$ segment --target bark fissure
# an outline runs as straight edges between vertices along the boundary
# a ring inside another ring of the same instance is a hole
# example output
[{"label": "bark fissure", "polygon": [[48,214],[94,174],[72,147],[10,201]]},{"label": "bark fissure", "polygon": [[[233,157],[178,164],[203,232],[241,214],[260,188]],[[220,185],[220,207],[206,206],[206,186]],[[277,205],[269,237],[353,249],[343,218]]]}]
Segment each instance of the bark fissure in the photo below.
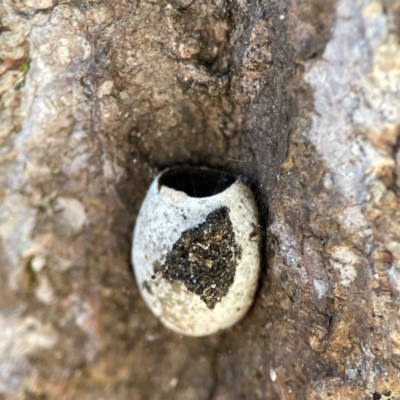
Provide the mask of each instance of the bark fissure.
[{"label": "bark fissure", "polygon": [[[399,7],[396,1],[355,1],[291,0],[253,1],[172,0],[168,2],[107,0],[92,2],[68,1],[55,5],[50,1],[5,1],[0,8],[0,395],[8,399],[32,398],[81,399],[118,398],[153,399],[359,399],[400,397],[398,377],[400,349],[398,307],[400,287],[399,213],[400,167],[399,135],[400,115],[398,96],[400,47],[398,43]],[[131,232],[140,204],[151,181],[161,167],[185,163],[207,165],[244,174],[249,182],[258,182],[257,196],[262,207],[268,207],[268,225],[262,250],[267,263],[252,310],[241,323],[220,335],[199,339],[183,338],[168,331],[155,320],[139,296],[130,265]]]}]

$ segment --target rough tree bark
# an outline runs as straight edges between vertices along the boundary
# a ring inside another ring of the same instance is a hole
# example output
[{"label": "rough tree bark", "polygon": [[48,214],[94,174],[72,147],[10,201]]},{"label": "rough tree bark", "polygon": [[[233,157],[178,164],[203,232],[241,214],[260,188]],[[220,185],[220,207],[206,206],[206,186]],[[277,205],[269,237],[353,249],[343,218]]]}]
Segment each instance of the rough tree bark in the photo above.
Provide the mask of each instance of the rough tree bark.
[{"label": "rough tree bark", "polygon": [[[400,2],[395,0],[269,0],[96,0],[92,1],[6,0],[0,5],[0,111],[0,399],[310,399],[400,399],[400,203],[400,97]],[[262,280],[253,309],[242,322],[222,334],[198,339],[181,337],[161,327],[142,302],[130,266],[131,233],[140,203],[153,176],[164,166],[187,162],[233,169],[257,180],[268,216]]]}]

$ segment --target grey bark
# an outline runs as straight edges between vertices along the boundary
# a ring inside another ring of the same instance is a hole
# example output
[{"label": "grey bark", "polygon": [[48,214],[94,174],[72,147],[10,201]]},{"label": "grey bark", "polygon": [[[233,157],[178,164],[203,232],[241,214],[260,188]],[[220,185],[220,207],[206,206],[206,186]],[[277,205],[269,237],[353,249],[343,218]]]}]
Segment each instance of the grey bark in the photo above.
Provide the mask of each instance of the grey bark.
[{"label": "grey bark", "polygon": [[[399,147],[400,89],[399,1],[249,0],[94,1],[6,0],[0,6],[0,399],[312,399],[400,399],[400,331],[399,308],[400,278],[400,152]],[[258,182],[260,201],[266,224],[262,278],[253,309],[241,323],[218,335],[197,339],[182,337],[163,328],[146,308],[139,294],[130,265],[130,241],[135,218],[149,183],[160,168],[180,163],[203,164],[236,171]]]}]

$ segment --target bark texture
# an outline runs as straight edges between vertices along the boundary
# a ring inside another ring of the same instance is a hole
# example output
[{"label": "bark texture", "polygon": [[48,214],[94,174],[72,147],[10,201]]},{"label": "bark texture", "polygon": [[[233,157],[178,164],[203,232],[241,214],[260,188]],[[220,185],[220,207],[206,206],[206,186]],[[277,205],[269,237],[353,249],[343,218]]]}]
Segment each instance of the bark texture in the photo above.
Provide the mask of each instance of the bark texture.
[{"label": "bark texture", "polygon": [[[94,1],[4,0],[0,7],[0,399],[155,399],[193,400],[258,399],[400,399],[400,138],[400,2],[395,0],[304,0],[168,0],[98,0]],[[242,322],[231,329],[211,337],[196,339],[178,336],[161,326],[142,302],[130,266],[131,233],[139,206],[154,175],[164,166],[187,162],[225,168],[246,174],[259,183],[260,201],[268,212],[262,279],[253,309]]]}]

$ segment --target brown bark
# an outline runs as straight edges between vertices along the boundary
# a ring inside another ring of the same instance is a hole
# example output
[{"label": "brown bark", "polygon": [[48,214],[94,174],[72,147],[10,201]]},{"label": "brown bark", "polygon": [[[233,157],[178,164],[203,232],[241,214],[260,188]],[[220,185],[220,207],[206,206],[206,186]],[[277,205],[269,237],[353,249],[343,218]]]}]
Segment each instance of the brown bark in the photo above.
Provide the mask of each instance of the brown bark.
[{"label": "brown bark", "polygon": [[[400,88],[399,1],[312,0],[228,1],[197,0],[85,1],[6,0],[0,7],[0,276],[0,398],[9,399],[341,399],[400,399],[400,331],[399,308],[400,276],[400,152],[399,148]],[[267,224],[262,278],[253,309],[239,325],[217,335],[198,339],[182,337],[165,329],[144,306],[130,267],[130,243],[135,217],[150,182],[160,168],[180,163],[203,164],[237,171],[258,181],[260,202]]]}]

